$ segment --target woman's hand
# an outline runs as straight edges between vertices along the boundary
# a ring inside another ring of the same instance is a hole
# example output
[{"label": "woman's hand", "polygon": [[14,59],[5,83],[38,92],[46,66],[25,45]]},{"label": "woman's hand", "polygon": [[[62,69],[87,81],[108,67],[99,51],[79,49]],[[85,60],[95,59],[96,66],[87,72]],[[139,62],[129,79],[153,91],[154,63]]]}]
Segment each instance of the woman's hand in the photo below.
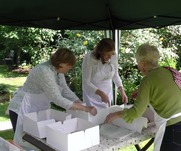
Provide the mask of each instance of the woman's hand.
[{"label": "woman's hand", "polygon": [[110,108],[110,104],[109,97],[104,93],[101,98],[102,100],[102,102],[106,103],[106,105],[107,103]]},{"label": "woman's hand", "polygon": [[119,87],[118,89],[119,89],[121,94],[122,100],[123,103],[126,104],[128,103],[128,98],[125,92],[123,87]]},{"label": "woman's hand", "polygon": [[85,111],[90,113],[91,114],[95,116],[97,113],[97,109],[95,107],[91,106],[85,106]]},{"label": "woman's hand", "polygon": [[97,109],[95,107],[91,106],[86,106],[78,102],[76,104],[75,101],[70,109],[71,110],[79,110],[83,111],[88,112],[93,115],[96,115],[97,113]]},{"label": "woman's hand", "polygon": [[129,103],[128,102],[128,98],[126,94],[125,95],[125,91],[121,96],[122,98],[122,102],[125,104]]},{"label": "woman's hand", "polygon": [[102,91],[98,89],[96,90],[96,94],[100,96],[102,100],[102,102],[106,103],[106,105],[107,103],[110,108],[110,101],[108,95]]},{"label": "woman's hand", "polygon": [[116,112],[108,114],[104,122],[105,123],[109,124],[110,123],[114,120],[118,118],[121,118],[122,116],[122,111],[117,111],[119,112]]}]

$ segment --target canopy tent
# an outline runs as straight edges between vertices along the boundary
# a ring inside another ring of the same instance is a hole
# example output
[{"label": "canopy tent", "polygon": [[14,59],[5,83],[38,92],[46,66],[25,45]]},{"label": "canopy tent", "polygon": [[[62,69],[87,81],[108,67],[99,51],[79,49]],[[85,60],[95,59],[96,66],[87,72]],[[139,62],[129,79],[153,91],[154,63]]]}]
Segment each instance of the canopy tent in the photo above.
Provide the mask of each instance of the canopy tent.
[{"label": "canopy tent", "polygon": [[170,25],[177,25],[181,24],[181,10],[180,8],[181,4],[181,0],[27,0],[0,0],[0,25],[8,25],[29,27],[33,27],[46,28],[58,30],[62,29],[79,30],[111,30],[120,29],[120,30],[144,28],[151,27],[155,28],[159,28]]},{"label": "canopy tent", "polygon": [[57,30],[67,29],[72,30],[111,30],[111,37],[116,41],[117,51],[119,48],[119,34],[118,30],[125,30],[146,28],[150,27],[155,28],[159,28],[171,25],[181,25],[181,0],[0,0],[0,25],[7,25],[25,27],[30,27],[47,28]]}]

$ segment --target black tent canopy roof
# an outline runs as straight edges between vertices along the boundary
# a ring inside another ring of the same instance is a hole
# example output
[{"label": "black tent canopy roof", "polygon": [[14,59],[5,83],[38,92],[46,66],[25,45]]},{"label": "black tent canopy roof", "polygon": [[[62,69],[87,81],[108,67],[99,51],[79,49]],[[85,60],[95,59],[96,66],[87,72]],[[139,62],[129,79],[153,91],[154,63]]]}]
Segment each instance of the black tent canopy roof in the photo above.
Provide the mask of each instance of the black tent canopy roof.
[{"label": "black tent canopy roof", "polygon": [[118,29],[123,30],[132,29],[149,28],[147,27],[159,28],[170,25],[181,25],[181,0],[0,0],[0,25],[7,25],[27,27],[33,27],[46,28],[58,30],[60,29],[81,30],[111,30]]}]

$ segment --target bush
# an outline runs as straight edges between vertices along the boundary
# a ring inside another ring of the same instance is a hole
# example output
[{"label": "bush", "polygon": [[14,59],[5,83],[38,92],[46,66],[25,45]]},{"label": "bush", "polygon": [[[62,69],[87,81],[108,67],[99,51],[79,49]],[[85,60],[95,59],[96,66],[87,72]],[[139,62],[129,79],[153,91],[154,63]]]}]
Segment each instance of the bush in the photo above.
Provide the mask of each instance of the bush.
[{"label": "bush", "polygon": [[4,84],[0,84],[0,94],[5,94],[9,93],[8,87]]}]

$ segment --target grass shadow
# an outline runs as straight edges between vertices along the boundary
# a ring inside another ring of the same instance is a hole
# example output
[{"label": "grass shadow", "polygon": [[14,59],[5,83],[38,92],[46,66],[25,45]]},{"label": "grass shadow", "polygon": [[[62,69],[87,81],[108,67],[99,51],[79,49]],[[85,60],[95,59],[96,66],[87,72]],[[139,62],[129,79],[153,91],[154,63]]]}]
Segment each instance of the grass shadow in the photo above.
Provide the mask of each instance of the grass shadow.
[{"label": "grass shadow", "polygon": [[8,69],[6,65],[0,65],[0,78],[9,78],[20,77],[24,77],[28,75],[28,73],[21,73],[10,71]]}]

